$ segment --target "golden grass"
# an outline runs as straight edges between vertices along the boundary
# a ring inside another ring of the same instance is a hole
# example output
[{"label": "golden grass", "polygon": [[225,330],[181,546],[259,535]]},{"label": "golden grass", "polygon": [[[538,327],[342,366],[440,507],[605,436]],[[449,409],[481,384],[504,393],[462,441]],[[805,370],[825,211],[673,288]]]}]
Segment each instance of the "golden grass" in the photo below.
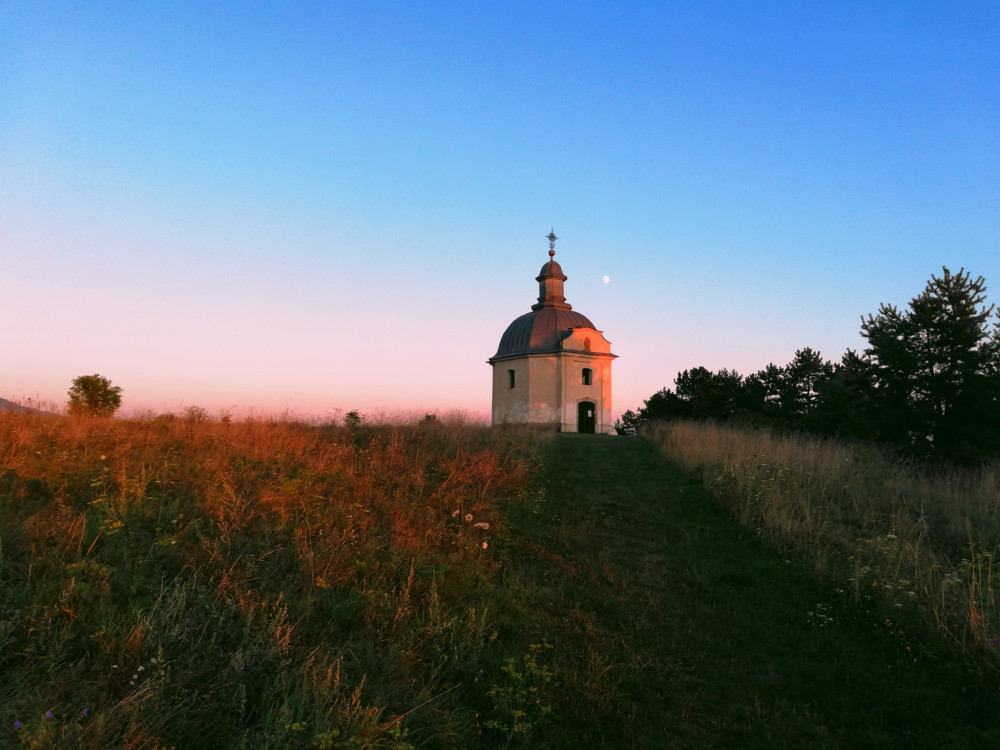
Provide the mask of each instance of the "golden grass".
[{"label": "golden grass", "polygon": [[[22,741],[70,747],[190,747],[192,742],[252,746],[336,747],[333,738],[365,747],[412,747],[399,731],[403,717],[425,732],[441,732],[444,744],[462,744],[472,730],[469,709],[456,709],[440,721],[430,699],[465,678],[454,665],[480,659],[486,610],[500,608],[504,595],[493,586],[500,565],[492,546],[506,535],[500,503],[518,498],[533,481],[544,432],[492,430],[457,419],[347,427],[269,418],[225,421],[164,416],[129,420],[0,413],[0,672],[17,676],[0,687],[0,723],[8,732],[17,720]],[[520,647],[497,643],[495,660]]]}]

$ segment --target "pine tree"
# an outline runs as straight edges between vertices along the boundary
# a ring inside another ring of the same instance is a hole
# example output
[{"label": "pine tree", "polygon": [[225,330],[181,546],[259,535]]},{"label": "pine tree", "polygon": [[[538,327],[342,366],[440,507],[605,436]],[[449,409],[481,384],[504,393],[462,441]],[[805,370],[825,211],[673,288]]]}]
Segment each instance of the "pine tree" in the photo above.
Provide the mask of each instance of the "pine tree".
[{"label": "pine tree", "polygon": [[819,352],[807,347],[796,351],[794,359],[785,367],[785,378],[789,402],[785,411],[797,418],[807,420],[813,416],[819,402],[819,392],[826,381],[832,376],[833,368],[831,363],[824,360]]},{"label": "pine tree", "polygon": [[985,281],[981,276],[973,280],[963,268],[954,275],[945,267],[941,278],[933,276],[920,296],[912,299],[906,312],[883,303],[877,315],[862,319],[862,335],[869,341],[864,355],[872,367],[881,438],[912,454],[966,462],[996,452],[996,430],[997,398],[1000,391],[997,374],[998,338],[996,330],[990,331],[990,320],[995,306],[985,306]]}]

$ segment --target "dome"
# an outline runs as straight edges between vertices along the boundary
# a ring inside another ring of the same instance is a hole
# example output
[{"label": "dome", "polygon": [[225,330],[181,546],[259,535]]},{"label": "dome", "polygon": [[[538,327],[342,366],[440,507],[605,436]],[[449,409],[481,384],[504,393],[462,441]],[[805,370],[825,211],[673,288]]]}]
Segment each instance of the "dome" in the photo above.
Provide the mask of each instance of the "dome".
[{"label": "dome", "polygon": [[572,329],[581,327],[594,328],[592,322],[585,316],[573,310],[563,295],[563,284],[567,279],[560,266],[554,259],[554,233],[550,238],[549,261],[543,265],[536,280],[539,284],[539,295],[537,303],[531,306],[531,311],[515,319],[503,333],[497,352],[492,359],[528,354],[558,352],[560,343]]},{"label": "dome", "polygon": [[534,353],[550,353],[559,351],[559,343],[572,328],[582,327],[595,328],[590,320],[579,312],[545,307],[539,310],[534,310],[519,317],[510,324],[502,335],[498,349],[493,358]]},{"label": "dome", "polygon": [[560,266],[553,258],[541,267],[538,280],[545,277],[561,277],[564,282],[566,278]]}]

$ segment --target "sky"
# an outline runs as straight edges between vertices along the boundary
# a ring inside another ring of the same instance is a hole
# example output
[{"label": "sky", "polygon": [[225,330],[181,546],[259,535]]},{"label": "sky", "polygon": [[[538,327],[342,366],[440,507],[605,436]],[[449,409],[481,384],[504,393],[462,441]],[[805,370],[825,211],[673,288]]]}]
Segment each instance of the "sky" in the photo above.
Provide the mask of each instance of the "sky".
[{"label": "sky", "polygon": [[63,404],[73,377],[97,372],[123,388],[123,413],[201,408],[334,418],[345,413],[490,413],[491,358],[506,326],[534,303],[552,228],[570,302],[613,342],[614,414],[636,407],[686,369],[699,366],[752,373],[810,346],[832,360],[864,347],[859,321],[884,303],[905,306],[943,266],[986,277],[989,300],[1000,303],[1000,4],[993,2],[527,2],[95,2],[0,1],[0,397]]}]

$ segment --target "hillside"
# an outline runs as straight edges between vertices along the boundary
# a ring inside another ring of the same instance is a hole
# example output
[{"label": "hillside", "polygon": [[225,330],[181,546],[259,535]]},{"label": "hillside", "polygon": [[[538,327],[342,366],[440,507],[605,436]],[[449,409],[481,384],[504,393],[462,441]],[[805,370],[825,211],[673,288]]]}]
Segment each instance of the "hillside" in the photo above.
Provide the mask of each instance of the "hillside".
[{"label": "hillside", "polygon": [[25,413],[31,413],[50,416],[53,414],[52,413],[19,404],[0,397],[0,412]]},{"label": "hillside", "polygon": [[36,419],[0,413],[0,674],[0,746],[77,747],[427,748],[980,747],[1000,745],[996,675],[951,650],[904,610],[890,624],[874,604],[857,604],[814,575],[811,562],[777,549],[733,520],[692,475],[666,465],[656,445],[639,439],[607,438],[441,425],[316,427],[278,421],[220,424],[179,420]]}]

